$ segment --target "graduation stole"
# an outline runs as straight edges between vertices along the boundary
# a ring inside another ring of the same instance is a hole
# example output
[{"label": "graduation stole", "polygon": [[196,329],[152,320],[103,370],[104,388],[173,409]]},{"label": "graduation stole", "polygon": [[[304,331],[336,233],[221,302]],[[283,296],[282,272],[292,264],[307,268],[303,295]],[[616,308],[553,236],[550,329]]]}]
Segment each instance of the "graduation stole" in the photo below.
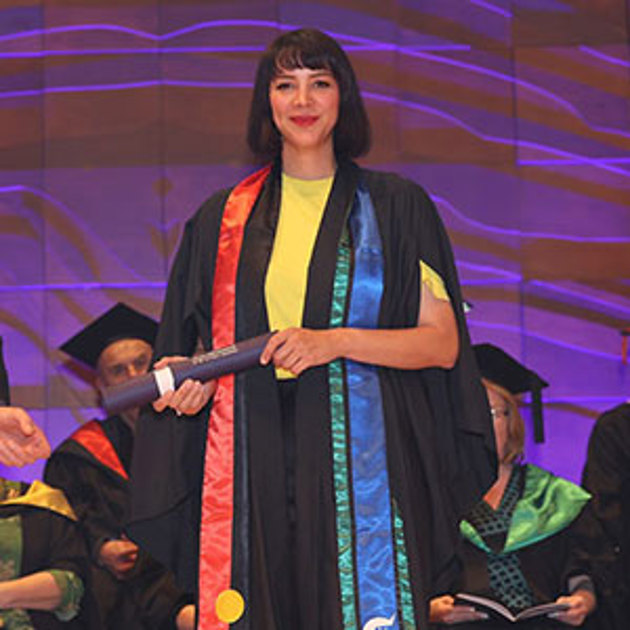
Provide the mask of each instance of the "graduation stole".
[{"label": "graduation stole", "polygon": [[[415,621],[402,519],[390,494],[386,455],[384,416],[377,367],[338,359],[329,365],[330,406],[338,556],[338,569],[344,630],[415,629]],[[240,594],[230,588],[233,547],[232,537],[234,508],[234,374],[219,378],[209,422],[203,480],[200,543],[199,596],[199,630],[225,629],[242,616],[244,603]],[[373,205],[367,191],[359,184],[348,220],[338,247],[329,326],[377,327],[384,282],[384,262],[380,236]],[[267,167],[255,173],[236,186],[226,202],[219,233],[212,299],[212,324],[213,348],[235,343],[236,279],[245,225],[271,169]]]},{"label": "graduation stole", "polygon": [[[383,404],[377,367],[348,360],[337,360],[328,365],[338,554],[338,572],[340,583],[343,630],[374,630],[388,628],[411,630],[416,627],[402,519],[390,492],[388,475]],[[349,232],[345,230],[338,248],[330,321],[330,328],[343,326],[372,329],[377,328],[384,283],[384,260],[380,234],[372,201],[367,190],[359,183],[349,219]]]},{"label": "graduation stole", "polygon": [[72,435],[70,439],[81,445],[89,453],[100,463],[120,476],[124,479],[128,481],[129,477],[117,453],[99,422],[95,420],[91,420],[80,428]]},{"label": "graduation stole", "polygon": [[[525,481],[522,496],[517,503],[511,516],[510,523],[502,554],[508,554],[542,541],[565,529],[578,517],[591,495],[579,486],[552,474],[532,464],[528,464],[524,467]],[[466,539],[487,553],[491,551],[473,525],[467,519],[460,522],[460,532]]]}]

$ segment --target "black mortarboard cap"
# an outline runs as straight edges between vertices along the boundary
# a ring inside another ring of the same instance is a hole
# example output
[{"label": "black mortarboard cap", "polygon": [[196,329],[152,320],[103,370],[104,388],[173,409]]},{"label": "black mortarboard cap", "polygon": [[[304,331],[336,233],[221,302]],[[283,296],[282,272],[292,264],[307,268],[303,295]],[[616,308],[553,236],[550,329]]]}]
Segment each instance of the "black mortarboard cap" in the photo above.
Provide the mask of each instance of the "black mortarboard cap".
[{"label": "black mortarboard cap", "polygon": [[158,324],[155,320],[122,303],[117,303],[116,305],[96,319],[63,344],[60,349],[76,359],[90,366],[95,368],[102,352],[107,346],[115,341],[123,339],[141,339],[153,346],[157,332]]},{"label": "black mortarboard cap", "polygon": [[482,376],[487,380],[495,383],[515,395],[531,391],[532,399],[532,414],[534,422],[534,438],[536,442],[544,442],[544,427],[543,423],[541,390],[549,385],[536,373],[529,369],[500,348],[492,344],[486,343],[474,345],[473,348],[478,366]]},{"label": "black mortarboard cap", "polygon": [[3,341],[1,336],[0,339],[0,406],[10,406],[10,392],[8,378],[8,373],[7,373],[3,357]]}]

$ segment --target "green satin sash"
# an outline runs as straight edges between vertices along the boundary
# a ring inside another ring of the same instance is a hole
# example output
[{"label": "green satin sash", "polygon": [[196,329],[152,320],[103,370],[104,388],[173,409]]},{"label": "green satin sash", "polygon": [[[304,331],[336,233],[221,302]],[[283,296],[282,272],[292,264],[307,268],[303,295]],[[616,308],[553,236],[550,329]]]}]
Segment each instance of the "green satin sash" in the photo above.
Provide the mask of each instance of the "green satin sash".
[{"label": "green satin sash", "polygon": [[[515,507],[502,553],[513,552],[541,541],[563,530],[574,521],[590,498],[590,494],[575,484],[528,463],[526,470],[523,495]],[[480,549],[489,552],[490,550],[469,521],[463,520],[460,524],[460,530],[463,536]]]}]

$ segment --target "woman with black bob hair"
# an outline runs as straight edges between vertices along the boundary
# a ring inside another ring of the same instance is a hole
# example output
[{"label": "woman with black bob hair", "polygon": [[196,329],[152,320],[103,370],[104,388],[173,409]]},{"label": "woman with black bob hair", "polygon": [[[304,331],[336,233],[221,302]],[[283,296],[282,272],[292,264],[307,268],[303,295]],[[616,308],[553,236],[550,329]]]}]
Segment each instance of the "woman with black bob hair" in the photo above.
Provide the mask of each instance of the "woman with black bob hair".
[{"label": "woman with black bob hair", "polygon": [[248,140],[255,155],[272,162],[232,188],[214,194],[187,224],[171,274],[156,346],[157,367],[192,354],[200,341],[206,350],[272,331],[257,368],[205,384],[189,381],[153,403],[157,417],[141,419],[134,452],[132,533],[151,553],[175,570],[184,588],[196,588],[199,595],[199,628],[214,630],[232,625],[240,630],[425,628],[427,596],[450,579],[458,516],[475,503],[492,482],[496,463],[489,411],[472,356],[461,307],[462,301],[448,238],[430,198],[418,185],[395,175],[366,170],[351,162],[370,148],[369,125],[352,67],[337,42],[318,30],[304,29],[283,34],[272,43],[259,64],[249,120]]},{"label": "woman with black bob hair", "polygon": [[298,68],[326,69],[331,72],[339,87],[339,101],[338,120],[333,132],[334,153],[338,161],[359,158],[369,151],[371,143],[370,125],[353,68],[347,56],[335,40],[314,29],[303,29],[290,32],[274,41],[262,57],[258,66],[249,115],[247,141],[252,152],[264,163],[279,158],[282,150],[282,139],[278,128],[274,126],[268,88],[280,68],[291,70]]}]

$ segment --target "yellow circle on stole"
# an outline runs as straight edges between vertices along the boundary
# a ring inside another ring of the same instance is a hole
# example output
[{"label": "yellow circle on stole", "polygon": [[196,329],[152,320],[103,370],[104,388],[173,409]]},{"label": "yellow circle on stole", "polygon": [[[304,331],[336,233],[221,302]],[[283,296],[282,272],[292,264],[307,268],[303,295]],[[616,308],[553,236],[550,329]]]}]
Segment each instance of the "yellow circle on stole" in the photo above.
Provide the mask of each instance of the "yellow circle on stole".
[{"label": "yellow circle on stole", "polygon": [[243,614],[245,607],[245,603],[241,594],[237,591],[233,589],[226,589],[219,594],[215,603],[215,609],[218,619],[225,623],[233,623],[239,619]]}]

